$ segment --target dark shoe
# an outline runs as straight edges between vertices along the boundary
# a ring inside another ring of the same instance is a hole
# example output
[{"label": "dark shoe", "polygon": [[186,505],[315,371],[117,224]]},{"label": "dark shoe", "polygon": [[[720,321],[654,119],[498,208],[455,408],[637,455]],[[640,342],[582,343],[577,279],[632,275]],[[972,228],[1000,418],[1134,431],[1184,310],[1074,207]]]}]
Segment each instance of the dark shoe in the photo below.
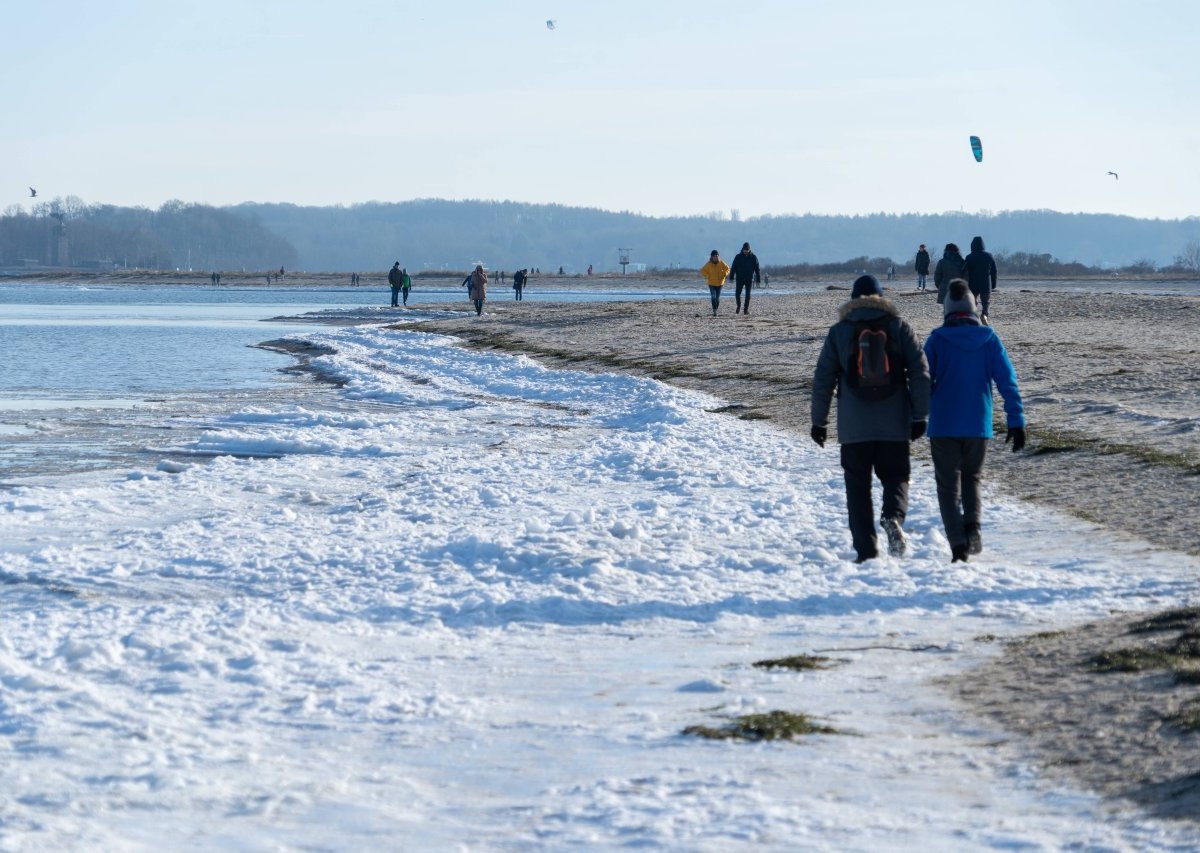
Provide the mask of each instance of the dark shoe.
[{"label": "dark shoe", "polygon": [[895,518],[881,518],[880,522],[888,542],[888,551],[891,556],[896,557],[901,557],[905,555],[906,551],[906,539],[899,523]]},{"label": "dark shoe", "polygon": [[967,537],[967,546],[969,554],[978,554],[982,552],[982,543],[980,527],[978,524],[968,524],[964,526],[964,531]]},{"label": "dark shoe", "polygon": [[860,564],[872,559],[874,559],[878,556],[877,552],[872,552],[868,554],[858,554],[858,555],[855,561],[856,564]]},{"label": "dark shoe", "polygon": [[961,561],[965,563],[968,562],[968,546],[966,545],[952,546],[952,563]]}]

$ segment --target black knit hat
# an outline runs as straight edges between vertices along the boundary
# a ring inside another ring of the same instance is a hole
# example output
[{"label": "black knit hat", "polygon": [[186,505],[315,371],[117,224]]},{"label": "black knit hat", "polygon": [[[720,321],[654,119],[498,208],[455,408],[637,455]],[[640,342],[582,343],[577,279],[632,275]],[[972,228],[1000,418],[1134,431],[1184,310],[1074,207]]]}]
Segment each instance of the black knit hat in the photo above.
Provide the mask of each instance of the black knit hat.
[{"label": "black knit hat", "polygon": [[851,299],[855,299],[865,296],[883,296],[883,291],[877,279],[872,275],[867,274],[861,276],[854,282],[851,294]]},{"label": "black knit hat", "polygon": [[742,250],[750,250],[751,248],[749,243],[748,242],[744,242],[742,248]]}]

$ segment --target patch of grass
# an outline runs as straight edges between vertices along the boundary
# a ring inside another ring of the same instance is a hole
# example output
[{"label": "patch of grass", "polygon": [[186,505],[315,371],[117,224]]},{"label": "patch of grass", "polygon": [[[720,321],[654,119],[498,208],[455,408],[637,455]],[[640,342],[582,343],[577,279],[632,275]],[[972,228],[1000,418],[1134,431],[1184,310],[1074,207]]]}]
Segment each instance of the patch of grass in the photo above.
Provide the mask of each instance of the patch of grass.
[{"label": "patch of grass", "polygon": [[1190,607],[1164,611],[1134,623],[1130,626],[1127,633],[1134,634],[1173,630],[1181,630],[1196,627],[1197,622],[1200,618],[1200,607]]},{"label": "patch of grass", "polygon": [[1140,648],[1134,647],[1100,652],[1088,659],[1088,667],[1097,672],[1140,672],[1150,670],[1172,668],[1180,662],[1180,658],[1166,649],[1152,646]]},{"label": "patch of grass", "polygon": [[1104,442],[1069,431],[1042,427],[1030,435],[1030,454],[1034,456],[1082,450],[1087,450],[1105,455],[1123,455],[1148,464],[1175,468],[1187,474],[1200,474],[1200,463],[1186,454],[1166,452],[1153,447],[1129,444]]},{"label": "patch of grass", "polygon": [[719,728],[701,725],[684,728],[683,734],[718,740],[792,740],[798,737],[816,734],[846,734],[835,728],[817,723],[808,715],[776,710],[761,714],[744,715]]},{"label": "patch of grass", "polygon": [[1186,732],[1195,732],[1200,731],[1200,704],[1191,703],[1182,707],[1175,713],[1163,716],[1163,720]]},{"label": "patch of grass", "polygon": [[1059,638],[1069,634],[1064,630],[1053,630],[1038,632],[1013,639],[1008,642],[1013,646],[1019,646],[1043,640],[1047,640]]},{"label": "patch of grass", "polygon": [[740,415],[738,419],[747,420],[769,420],[770,416],[765,413],[757,411],[753,411]]},{"label": "patch of grass", "polygon": [[988,633],[986,634],[977,635],[974,639],[975,642],[986,643],[994,643],[999,641],[999,637],[994,634]]},{"label": "patch of grass", "polygon": [[1172,671],[1175,685],[1200,685],[1200,670],[1177,668]]},{"label": "patch of grass", "polygon": [[753,666],[761,668],[774,668],[789,669],[798,671],[828,669],[832,665],[829,657],[814,655],[800,654],[781,658],[763,660],[754,662]]},{"label": "patch of grass", "polygon": [[1187,659],[1200,659],[1200,632],[1194,631],[1189,631],[1182,634],[1171,644],[1170,651],[1176,656]]}]

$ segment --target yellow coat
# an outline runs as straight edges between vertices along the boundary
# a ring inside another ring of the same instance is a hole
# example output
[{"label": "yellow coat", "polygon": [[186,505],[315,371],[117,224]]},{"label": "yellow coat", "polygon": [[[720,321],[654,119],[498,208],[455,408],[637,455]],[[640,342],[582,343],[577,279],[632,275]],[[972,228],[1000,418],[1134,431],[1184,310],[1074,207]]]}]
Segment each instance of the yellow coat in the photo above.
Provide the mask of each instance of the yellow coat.
[{"label": "yellow coat", "polygon": [[719,260],[715,263],[711,262],[706,263],[700,270],[700,275],[705,279],[709,286],[718,287],[723,286],[730,272],[730,268],[723,260]]}]

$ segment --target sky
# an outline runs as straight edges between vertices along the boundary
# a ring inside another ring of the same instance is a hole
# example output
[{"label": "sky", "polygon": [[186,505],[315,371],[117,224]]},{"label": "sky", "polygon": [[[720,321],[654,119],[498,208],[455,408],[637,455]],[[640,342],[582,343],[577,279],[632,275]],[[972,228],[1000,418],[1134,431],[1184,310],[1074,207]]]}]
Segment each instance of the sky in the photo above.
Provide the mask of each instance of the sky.
[{"label": "sky", "polygon": [[[1200,78],[1195,51],[1200,5],[1189,0],[960,2],[625,0],[603,2],[428,0],[154,0],[18,3],[4,13],[8,42],[0,59],[0,99],[5,117],[0,153],[5,178],[0,206],[30,205],[29,185],[44,199],[74,194],[86,202],[155,207],[170,199],[221,205],[250,201],[324,205],[431,198],[516,200],[668,215],[990,211],[1040,209],[1172,219],[1200,215]],[[983,139],[984,162],[974,162],[967,141],[973,133]]]}]

